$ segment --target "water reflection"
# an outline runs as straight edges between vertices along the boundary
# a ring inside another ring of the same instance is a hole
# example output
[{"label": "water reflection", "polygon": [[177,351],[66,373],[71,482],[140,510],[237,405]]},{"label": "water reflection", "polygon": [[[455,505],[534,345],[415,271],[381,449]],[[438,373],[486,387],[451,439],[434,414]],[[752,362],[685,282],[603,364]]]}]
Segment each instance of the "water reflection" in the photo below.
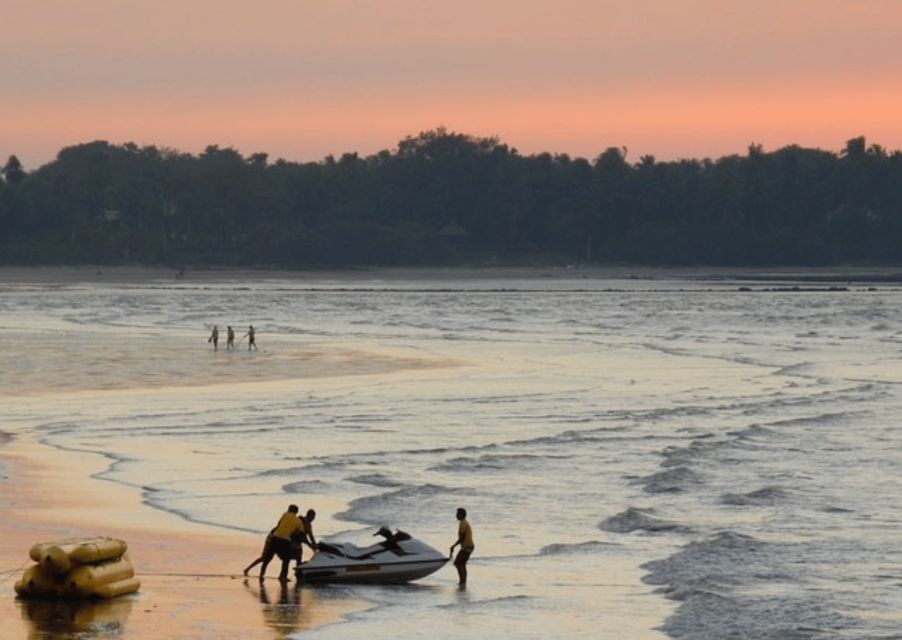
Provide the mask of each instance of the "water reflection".
[{"label": "water reflection", "polygon": [[260,601],[265,624],[274,631],[274,638],[281,640],[286,638],[301,628],[301,589],[294,583],[279,583],[278,589],[268,589],[265,582],[244,580],[244,587]]},{"label": "water reflection", "polygon": [[93,601],[43,600],[27,599],[19,601],[23,619],[27,622],[29,640],[70,640],[74,633],[96,639],[124,637],[124,631],[132,606],[132,598],[116,598],[116,599]]}]

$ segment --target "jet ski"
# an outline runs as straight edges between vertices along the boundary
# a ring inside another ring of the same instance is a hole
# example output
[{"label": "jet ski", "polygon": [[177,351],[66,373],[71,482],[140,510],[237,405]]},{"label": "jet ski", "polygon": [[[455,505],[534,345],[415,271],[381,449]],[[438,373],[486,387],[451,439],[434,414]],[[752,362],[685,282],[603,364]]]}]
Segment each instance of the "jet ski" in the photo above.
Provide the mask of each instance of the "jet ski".
[{"label": "jet ski", "polygon": [[359,547],[350,543],[334,543],[320,542],[311,559],[298,565],[295,570],[297,582],[402,583],[418,579],[435,572],[447,562],[448,558],[435,549],[399,529],[394,533],[382,526],[374,535],[382,535],[384,540],[367,547]]}]

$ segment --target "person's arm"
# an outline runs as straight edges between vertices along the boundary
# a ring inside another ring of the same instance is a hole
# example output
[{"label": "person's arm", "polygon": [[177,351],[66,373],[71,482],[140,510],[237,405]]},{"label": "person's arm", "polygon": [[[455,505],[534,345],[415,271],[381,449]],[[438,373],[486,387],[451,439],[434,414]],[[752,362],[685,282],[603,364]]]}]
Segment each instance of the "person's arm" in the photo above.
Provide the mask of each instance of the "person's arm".
[{"label": "person's arm", "polygon": [[449,552],[452,553],[457,546],[462,544],[465,538],[465,534],[463,531],[459,530],[457,539],[451,547]]},{"label": "person's arm", "polygon": [[312,529],[312,523],[308,521],[306,524],[306,532],[308,540],[307,543],[310,548],[315,551],[317,547],[317,543]]}]

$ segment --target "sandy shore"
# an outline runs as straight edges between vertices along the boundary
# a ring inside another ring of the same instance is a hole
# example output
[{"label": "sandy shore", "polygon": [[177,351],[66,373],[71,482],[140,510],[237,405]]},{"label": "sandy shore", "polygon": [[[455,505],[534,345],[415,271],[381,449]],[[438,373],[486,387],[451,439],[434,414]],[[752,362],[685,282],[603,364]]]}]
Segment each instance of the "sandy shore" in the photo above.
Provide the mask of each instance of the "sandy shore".
[{"label": "sandy shore", "polygon": [[[347,599],[327,589],[284,587],[275,580],[242,579],[240,569],[256,555],[262,543],[258,536],[194,524],[141,504],[138,491],[90,477],[104,469],[109,462],[98,455],[60,451],[24,438],[0,437],[0,468],[4,477],[0,499],[0,587],[5,596],[0,599],[0,613],[4,638],[96,638],[125,637],[130,639],[187,638],[282,638],[293,632],[339,621],[341,616],[366,607],[366,603]],[[29,563],[28,550],[34,542],[79,535],[108,535],[125,539],[142,586],[138,594],[96,603],[51,603],[19,600],[13,594],[13,584]],[[274,576],[278,566],[272,565],[269,573]]]}]

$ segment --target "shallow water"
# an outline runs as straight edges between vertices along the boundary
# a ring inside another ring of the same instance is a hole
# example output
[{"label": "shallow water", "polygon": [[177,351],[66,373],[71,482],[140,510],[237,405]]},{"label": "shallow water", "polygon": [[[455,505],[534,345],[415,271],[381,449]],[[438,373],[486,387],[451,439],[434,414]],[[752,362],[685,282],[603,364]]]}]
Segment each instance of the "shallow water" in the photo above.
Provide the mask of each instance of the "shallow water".
[{"label": "shallow water", "polygon": [[[443,550],[455,539],[454,508],[466,505],[477,538],[469,589],[458,592],[451,567],[408,587],[333,587],[370,600],[374,606],[343,623],[304,634],[315,638],[428,637],[445,628],[456,637],[687,638],[897,638],[902,624],[902,506],[902,437],[896,423],[902,407],[902,291],[892,286],[806,291],[765,290],[734,281],[549,279],[487,280],[333,280],[322,278],[299,280],[4,286],[0,291],[0,333],[7,341],[0,379],[4,428],[30,432],[56,446],[102,452],[114,460],[105,478],[134,486],[149,505],[214,525],[263,533],[290,500],[318,510],[317,536],[364,541],[380,523],[402,528]],[[257,326],[260,351],[212,352],[205,339],[213,323]]]}]

